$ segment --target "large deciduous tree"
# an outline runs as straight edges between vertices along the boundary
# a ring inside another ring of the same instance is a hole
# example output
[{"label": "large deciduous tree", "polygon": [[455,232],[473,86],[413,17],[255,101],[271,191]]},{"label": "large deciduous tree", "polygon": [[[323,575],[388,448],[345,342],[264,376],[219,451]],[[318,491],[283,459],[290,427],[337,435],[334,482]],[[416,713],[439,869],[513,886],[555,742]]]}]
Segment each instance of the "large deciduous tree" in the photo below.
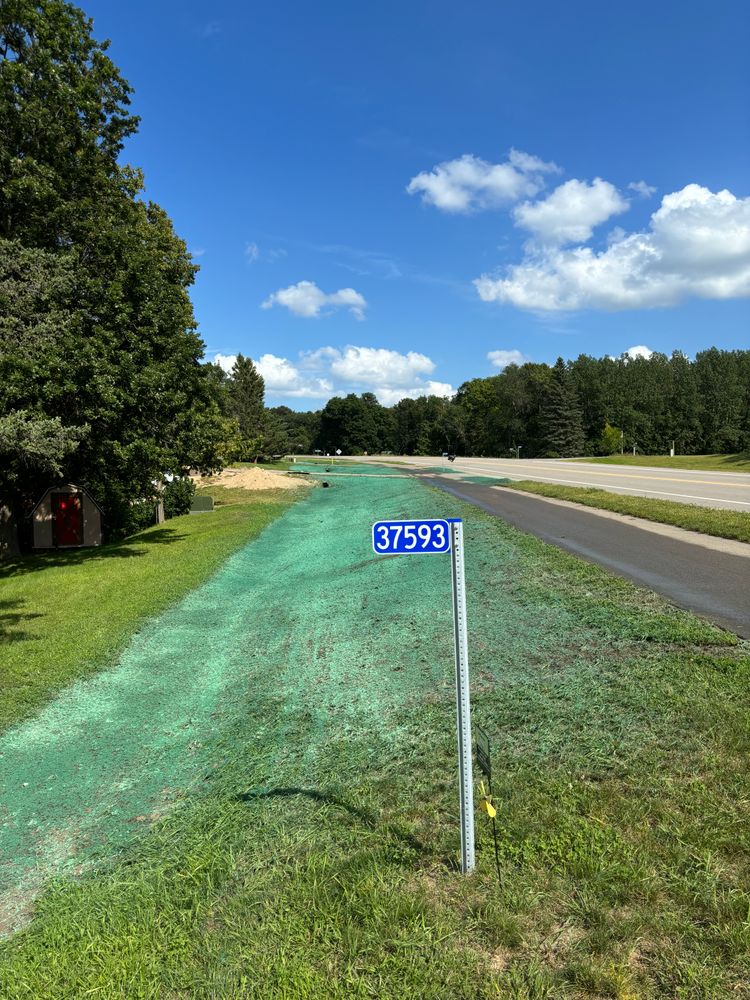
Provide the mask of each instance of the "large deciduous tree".
[{"label": "large deciduous tree", "polygon": [[103,508],[110,533],[119,535],[132,525],[133,501],[152,496],[165,473],[182,474],[192,465],[207,470],[221,465],[220,445],[229,430],[220,406],[220,388],[202,361],[203,344],[198,335],[188,291],[197,270],[163,209],[141,200],[141,173],[119,162],[124,141],[135,132],[139,120],[129,112],[130,88],[106,53],[108,44],[96,42],[84,12],[62,0],[5,0],[0,6],[0,356],[0,417],[22,414],[24,433],[15,435],[19,449],[23,440],[66,440],[53,465],[30,465],[16,452],[13,479],[0,471],[0,490],[19,505],[33,497],[52,470],[90,486]]}]

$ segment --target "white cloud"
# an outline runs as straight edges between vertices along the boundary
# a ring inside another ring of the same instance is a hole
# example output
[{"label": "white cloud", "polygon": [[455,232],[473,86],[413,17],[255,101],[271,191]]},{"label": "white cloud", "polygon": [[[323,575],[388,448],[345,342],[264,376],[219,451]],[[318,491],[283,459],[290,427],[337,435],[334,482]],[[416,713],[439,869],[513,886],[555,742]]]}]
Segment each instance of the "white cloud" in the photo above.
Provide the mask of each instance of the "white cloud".
[{"label": "white cloud", "polygon": [[627,185],[629,190],[632,190],[646,199],[656,193],[657,188],[646,183],[646,182],[642,180],[637,182],[632,182]]},{"label": "white cloud", "polygon": [[266,393],[270,396],[279,396],[297,398],[327,399],[334,394],[334,388],[331,382],[327,379],[303,375],[288,359],[266,353],[254,362],[257,369],[263,377]]},{"label": "white cloud", "polygon": [[225,355],[217,352],[213,357],[212,362],[220,367],[228,374],[230,373],[237,359],[237,354]]},{"label": "white cloud", "polygon": [[326,307],[343,307],[348,309],[357,320],[363,320],[367,302],[361,294],[352,288],[345,288],[329,294],[323,292],[313,281],[301,281],[294,285],[281,289],[271,295],[261,304],[261,308],[270,309],[275,304],[282,305],[295,315],[306,318],[317,318]]},{"label": "white cloud", "polygon": [[636,345],[629,348],[624,352],[629,358],[633,359],[641,357],[647,359],[651,357],[653,353],[651,349],[644,345]]},{"label": "white cloud", "polygon": [[[301,352],[297,362],[270,353],[262,354],[254,363],[264,380],[267,399],[280,398],[295,398],[325,401],[333,396],[372,391],[383,405],[391,406],[400,399],[431,395],[449,398],[457,391],[448,383],[422,378],[433,373],[436,365],[428,356],[413,351],[403,354],[394,350],[349,345],[341,349],[325,346],[309,352]],[[211,360],[230,374],[236,360],[237,354],[225,355],[217,352]]]},{"label": "white cloud", "polygon": [[452,398],[457,391],[451,384],[433,381],[427,382],[408,389],[397,389],[381,387],[374,390],[379,402],[385,406],[391,406],[405,398],[415,399],[427,395],[432,395],[444,398]]},{"label": "white cloud", "polygon": [[546,162],[535,156],[514,148],[511,148],[508,158],[510,164],[522,172],[527,173],[562,173],[561,168],[553,162]]},{"label": "white cloud", "polygon": [[591,184],[573,178],[557,187],[546,199],[534,202],[527,201],[515,207],[513,214],[516,224],[530,231],[539,242],[546,245],[559,245],[572,242],[586,242],[591,236],[594,228],[614,215],[626,211],[629,205],[612,184],[597,177]]},{"label": "white cloud", "polygon": [[[254,365],[263,377],[267,394],[298,398],[328,399],[334,393],[334,388],[329,380],[304,376],[288,359],[265,353],[258,360],[254,360]],[[217,352],[211,360],[222,368],[227,374],[231,373],[237,358],[237,354],[225,355]]]},{"label": "white cloud", "polygon": [[530,359],[517,349],[500,349],[488,352],[487,357],[491,364],[501,370],[512,364],[521,365],[530,360]]},{"label": "white cloud", "polygon": [[406,189],[409,194],[421,194],[423,201],[447,212],[458,213],[491,208],[537,194],[544,186],[543,174],[560,172],[556,164],[548,163],[521,151],[511,150],[508,162],[493,164],[471,154],[466,154],[456,159],[438,164],[432,171],[424,171],[412,178]]},{"label": "white cloud", "polygon": [[338,352],[331,360],[331,373],[344,382],[354,385],[363,385],[369,388],[378,387],[401,387],[414,386],[422,374],[431,374],[436,366],[427,356],[414,352],[403,354],[393,350],[364,347],[347,346],[342,353]]},{"label": "white cloud", "polygon": [[249,263],[257,261],[260,255],[260,249],[257,243],[253,242],[247,242],[245,248],[245,255]]},{"label": "white cloud", "polygon": [[[455,394],[455,388],[448,383],[423,378],[433,373],[436,365],[428,356],[413,351],[403,354],[394,350],[349,345],[341,349],[325,346],[309,352],[301,352],[296,362],[270,353],[262,354],[254,363],[264,380],[267,400],[278,398],[295,398],[325,401],[334,396],[372,391],[384,405],[391,405],[404,397],[415,398],[425,395],[435,395],[448,398]],[[234,365],[237,355],[216,353],[211,360],[229,373]]]},{"label": "white cloud", "polygon": [[652,215],[648,230],[629,234],[611,233],[608,249],[597,252],[588,247],[529,249],[523,262],[509,268],[503,277],[482,275],[474,283],[482,300],[509,303],[523,309],[552,311],[591,308],[616,310],[673,306],[689,297],[724,299],[750,296],[750,198],[739,199],[726,189],[716,193],[693,183],[664,197],[658,210]]},{"label": "white cloud", "polygon": [[615,361],[622,357],[627,361],[639,358],[644,358],[648,360],[654,353],[650,348],[644,345],[635,345],[625,350],[620,356],[614,355],[607,355],[608,358]]}]

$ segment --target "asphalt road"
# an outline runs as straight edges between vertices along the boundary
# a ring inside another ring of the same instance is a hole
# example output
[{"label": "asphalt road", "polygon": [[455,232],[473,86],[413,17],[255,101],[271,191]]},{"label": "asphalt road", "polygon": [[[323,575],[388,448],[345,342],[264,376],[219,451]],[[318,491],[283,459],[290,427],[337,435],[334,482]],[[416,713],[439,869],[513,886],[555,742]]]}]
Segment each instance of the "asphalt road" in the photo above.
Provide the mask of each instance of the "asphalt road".
[{"label": "asphalt road", "polygon": [[[459,457],[446,468],[469,475],[483,475],[509,478],[514,480],[529,479],[541,482],[606,489],[612,492],[651,497],[704,506],[750,512],[750,473],[691,471],[668,468],[639,468],[624,466],[608,466],[587,462],[535,459],[488,459]],[[398,457],[397,462],[417,468],[433,468],[444,460],[429,457]]]},{"label": "asphalt road", "polygon": [[661,535],[623,520],[602,517],[583,508],[562,506],[531,495],[495,487],[475,485],[445,478],[425,477],[425,481],[477,506],[544,540],[661,594],[678,606],[696,613],[745,638],[750,638],[750,545],[746,556],[718,550],[695,543]]}]

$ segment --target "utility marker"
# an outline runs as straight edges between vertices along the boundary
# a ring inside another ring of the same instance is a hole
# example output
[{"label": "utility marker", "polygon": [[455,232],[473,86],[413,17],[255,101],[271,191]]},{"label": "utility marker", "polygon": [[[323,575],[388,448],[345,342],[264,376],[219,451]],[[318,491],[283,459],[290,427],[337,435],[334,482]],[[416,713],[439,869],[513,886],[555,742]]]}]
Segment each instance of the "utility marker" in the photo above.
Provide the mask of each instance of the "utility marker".
[{"label": "utility marker", "polygon": [[435,520],[379,521],[372,525],[372,543],[375,554],[431,554],[452,553],[452,583],[458,755],[459,791],[461,837],[461,870],[465,874],[475,870],[475,853],[469,669],[465,590],[463,523],[461,519]]}]

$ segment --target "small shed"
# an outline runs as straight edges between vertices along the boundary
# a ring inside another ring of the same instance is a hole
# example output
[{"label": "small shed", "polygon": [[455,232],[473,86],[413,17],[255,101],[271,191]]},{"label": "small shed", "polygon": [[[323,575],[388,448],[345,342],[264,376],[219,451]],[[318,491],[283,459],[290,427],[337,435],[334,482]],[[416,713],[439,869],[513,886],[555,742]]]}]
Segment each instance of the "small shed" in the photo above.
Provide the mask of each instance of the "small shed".
[{"label": "small shed", "polygon": [[32,548],[36,550],[74,548],[97,546],[102,543],[102,511],[89,492],[83,487],[70,483],[65,483],[48,488],[31,512],[32,532]]}]

